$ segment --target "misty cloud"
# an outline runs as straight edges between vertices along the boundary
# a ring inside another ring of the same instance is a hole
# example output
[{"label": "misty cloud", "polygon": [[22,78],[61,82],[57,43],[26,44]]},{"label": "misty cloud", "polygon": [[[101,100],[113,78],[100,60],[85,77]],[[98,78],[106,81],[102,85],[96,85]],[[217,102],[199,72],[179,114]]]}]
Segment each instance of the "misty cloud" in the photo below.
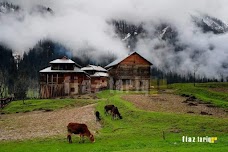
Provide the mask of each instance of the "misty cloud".
[{"label": "misty cloud", "polygon": [[[196,27],[192,20],[191,15],[204,13],[220,19],[228,24],[228,2],[224,0],[192,0],[190,1],[176,0],[97,0],[93,1],[89,0],[42,0],[38,1],[34,0],[7,0],[7,2],[11,2],[18,5],[22,8],[19,13],[14,13],[0,14],[0,42],[18,52],[22,52],[27,51],[35,45],[39,40],[48,39],[58,42],[71,49],[76,56],[79,50],[93,50],[86,52],[99,60],[99,56],[108,53],[114,53],[119,57],[127,54],[129,51],[125,46],[125,42],[120,39],[116,34],[113,26],[108,23],[112,20],[123,20],[136,25],[142,24],[149,35],[154,35],[156,26],[163,22],[168,23],[178,31],[177,43],[184,45],[183,51],[175,52],[172,45],[156,36],[146,37],[139,39],[136,45],[136,50],[140,53],[144,55],[156,66],[167,71],[171,70],[183,74],[191,72],[197,67],[197,73],[202,76],[214,77],[218,77],[222,74],[228,76],[228,70],[221,66],[228,63],[228,54],[227,33],[216,35],[212,33],[203,33],[202,30]],[[50,7],[54,13],[45,13],[33,12],[34,8],[39,5]],[[198,56],[193,59],[192,56]]]}]

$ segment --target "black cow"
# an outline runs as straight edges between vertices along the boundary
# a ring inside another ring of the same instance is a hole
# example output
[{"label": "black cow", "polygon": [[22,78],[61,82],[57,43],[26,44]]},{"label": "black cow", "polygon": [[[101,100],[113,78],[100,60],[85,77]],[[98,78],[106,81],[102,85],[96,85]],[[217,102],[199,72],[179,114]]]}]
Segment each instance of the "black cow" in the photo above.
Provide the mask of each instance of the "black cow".
[{"label": "black cow", "polygon": [[99,111],[97,111],[95,112],[96,120],[96,121],[100,121],[101,120]]},{"label": "black cow", "polygon": [[106,115],[109,113],[110,110],[110,113],[115,106],[113,105],[107,105],[104,107],[104,111]]},{"label": "black cow", "polygon": [[117,107],[113,107],[112,112],[111,110],[112,115],[112,119],[113,119],[117,118],[122,119],[122,117],[120,113],[119,112],[119,111]]}]

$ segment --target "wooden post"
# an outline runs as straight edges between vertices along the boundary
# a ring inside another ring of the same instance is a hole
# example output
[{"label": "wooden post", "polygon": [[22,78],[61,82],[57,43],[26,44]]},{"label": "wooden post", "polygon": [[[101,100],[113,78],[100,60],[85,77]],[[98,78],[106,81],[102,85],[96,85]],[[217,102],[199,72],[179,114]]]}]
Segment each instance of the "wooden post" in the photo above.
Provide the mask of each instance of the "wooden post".
[{"label": "wooden post", "polygon": [[53,73],[51,76],[51,97],[53,97]]},{"label": "wooden post", "polygon": [[196,81],[195,76],[195,70],[194,72],[194,88],[195,86]]},{"label": "wooden post", "polygon": [[165,134],[163,130],[162,132],[163,136],[163,140],[165,140]]},{"label": "wooden post", "polygon": [[58,83],[58,73],[57,75],[57,85]]}]

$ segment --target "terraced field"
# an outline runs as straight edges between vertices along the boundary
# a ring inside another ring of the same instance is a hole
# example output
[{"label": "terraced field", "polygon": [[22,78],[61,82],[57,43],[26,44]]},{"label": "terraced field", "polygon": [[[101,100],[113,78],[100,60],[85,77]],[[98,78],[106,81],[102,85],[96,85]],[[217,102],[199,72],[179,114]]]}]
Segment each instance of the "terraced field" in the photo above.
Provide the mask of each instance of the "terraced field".
[{"label": "terraced field", "polygon": [[[26,108],[15,114],[15,108],[8,109],[8,114],[0,115],[0,152],[6,152],[10,151],[15,152],[30,152],[31,150],[35,152],[48,151],[52,152],[61,151],[92,151],[96,152],[105,151],[127,151],[131,152],[172,151],[206,151],[219,151],[224,152],[228,150],[228,121],[226,103],[226,97],[223,92],[215,93],[217,87],[198,87],[196,91],[187,86],[190,84],[183,84],[183,87],[179,86],[173,86],[173,91],[168,90],[158,94],[152,94],[136,92],[126,92],[107,90],[96,94],[99,99],[89,100],[91,99],[69,100],[69,105],[55,106],[67,99],[59,99],[60,101],[55,102],[51,100],[45,100],[46,104],[42,104],[42,108],[34,103],[26,103],[34,108],[29,107],[30,113]],[[96,142],[91,144],[87,138],[84,144],[78,144],[79,136],[73,136],[73,143],[69,144],[66,139],[66,126],[68,122],[83,122],[87,124],[94,135]],[[104,106],[108,104],[113,104],[118,107],[123,119],[112,120],[110,116],[103,115]],[[183,137],[217,137],[216,143],[202,142],[183,142]],[[100,111],[102,121],[96,123],[94,111]],[[215,92],[206,96],[205,92],[212,90]],[[36,105],[42,111],[37,111]],[[189,99],[190,95],[196,98]],[[18,108],[26,105],[20,104]],[[207,115],[201,113],[202,111],[207,113]],[[189,102],[196,105],[189,105]],[[207,100],[203,99],[210,99],[211,103]],[[215,107],[217,105],[220,107]]]}]

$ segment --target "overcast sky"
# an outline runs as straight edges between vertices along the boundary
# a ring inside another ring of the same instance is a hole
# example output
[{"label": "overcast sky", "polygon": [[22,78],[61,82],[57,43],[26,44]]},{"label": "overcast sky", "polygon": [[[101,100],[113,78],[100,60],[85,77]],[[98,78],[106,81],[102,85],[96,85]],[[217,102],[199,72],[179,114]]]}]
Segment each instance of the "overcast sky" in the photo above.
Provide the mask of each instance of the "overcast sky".
[{"label": "overcast sky", "polygon": [[[15,51],[21,53],[28,50],[33,47],[39,40],[48,39],[61,43],[71,50],[77,55],[77,50],[88,48],[93,48],[97,51],[92,53],[96,59],[101,54],[109,52],[116,54],[119,57],[127,54],[128,50],[121,39],[117,37],[112,26],[106,22],[113,19],[120,20],[125,20],[131,23],[138,24],[145,23],[144,28],[149,31],[153,30],[153,26],[160,23],[161,21],[165,21],[176,27],[179,33],[178,38],[179,42],[191,46],[179,53],[173,53],[172,47],[156,38],[151,39],[140,39],[136,47],[139,52],[146,56],[153,63],[158,67],[164,68],[164,60],[168,61],[170,65],[169,70],[173,70],[182,73],[193,71],[194,67],[198,67],[198,73],[210,77],[217,77],[221,74],[228,76],[228,71],[220,67],[228,60],[228,34],[215,35],[202,33],[191,21],[191,15],[204,13],[220,19],[228,24],[228,1],[224,0],[4,0],[19,5],[24,9],[18,14],[0,15],[0,42],[6,45]],[[54,14],[41,15],[32,11],[36,5],[41,5],[52,8]],[[190,57],[195,49],[203,50],[197,61],[193,61]],[[159,44],[165,47],[155,51],[154,46]],[[177,58],[181,58],[181,63],[178,67],[174,61]],[[212,52],[208,47],[214,45],[214,49]]]}]

